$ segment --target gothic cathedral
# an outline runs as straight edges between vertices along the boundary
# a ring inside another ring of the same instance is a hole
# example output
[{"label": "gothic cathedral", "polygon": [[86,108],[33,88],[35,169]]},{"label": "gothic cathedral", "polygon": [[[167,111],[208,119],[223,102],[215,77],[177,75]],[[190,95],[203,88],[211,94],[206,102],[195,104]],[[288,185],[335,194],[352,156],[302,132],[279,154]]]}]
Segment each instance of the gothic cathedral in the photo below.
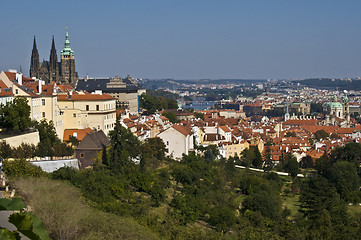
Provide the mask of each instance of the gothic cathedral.
[{"label": "gothic cathedral", "polygon": [[67,31],[66,33],[64,47],[60,54],[61,58],[59,63],[58,60],[56,50],[55,48],[54,37],[52,39],[52,46],[50,52],[50,57],[48,61],[39,62],[39,56],[36,44],[35,35],[34,40],[31,58],[30,69],[30,77],[34,77],[43,80],[47,83],[54,81],[60,84],[68,84],[75,85],[78,78],[77,72],[75,70],[75,64],[74,53],[70,47],[69,36]]}]

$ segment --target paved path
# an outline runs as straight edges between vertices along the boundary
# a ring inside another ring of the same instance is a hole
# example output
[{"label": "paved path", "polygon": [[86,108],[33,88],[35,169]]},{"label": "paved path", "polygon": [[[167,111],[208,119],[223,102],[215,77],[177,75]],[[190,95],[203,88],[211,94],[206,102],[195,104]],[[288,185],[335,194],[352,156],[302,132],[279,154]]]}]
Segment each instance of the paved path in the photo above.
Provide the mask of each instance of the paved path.
[{"label": "paved path", "polygon": [[[16,229],[16,228],[11,222],[10,224],[8,220],[9,216],[14,212],[12,211],[0,211],[0,226],[9,229],[11,231],[17,230]],[[30,240],[29,238],[25,236],[21,233],[19,233],[21,237],[21,240]],[[3,198],[3,191],[0,191],[0,198]]]},{"label": "paved path", "polygon": [[[264,170],[263,169],[251,168],[247,168],[250,170],[260,172],[264,172]],[[287,176],[290,174],[284,172],[274,172],[277,173],[278,175]],[[235,165],[236,168],[246,169],[246,167],[238,165]],[[301,178],[306,177],[302,174],[298,174],[297,177],[303,177]]]}]

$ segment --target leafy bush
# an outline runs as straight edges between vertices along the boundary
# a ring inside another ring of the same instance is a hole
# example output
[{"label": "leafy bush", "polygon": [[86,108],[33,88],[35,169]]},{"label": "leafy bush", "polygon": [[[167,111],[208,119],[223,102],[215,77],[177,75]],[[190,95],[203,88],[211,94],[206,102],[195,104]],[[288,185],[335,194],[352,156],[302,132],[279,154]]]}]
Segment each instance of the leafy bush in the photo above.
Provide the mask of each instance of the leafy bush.
[{"label": "leafy bush", "polygon": [[47,173],[42,171],[42,169],[38,166],[36,166],[23,159],[17,159],[19,160],[14,160],[12,161],[8,160],[4,160],[3,165],[3,170],[9,178],[10,177],[19,177],[30,176],[34,177],[47,176]]}]

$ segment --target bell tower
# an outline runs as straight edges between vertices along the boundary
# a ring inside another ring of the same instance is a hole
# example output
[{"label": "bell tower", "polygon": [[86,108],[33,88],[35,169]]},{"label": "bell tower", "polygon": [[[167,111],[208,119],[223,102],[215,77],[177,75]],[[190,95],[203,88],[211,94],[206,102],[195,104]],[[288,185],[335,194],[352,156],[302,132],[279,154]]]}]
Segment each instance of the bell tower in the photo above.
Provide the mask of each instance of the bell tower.
[{"label": "bell tower", "polygon": [[60,83],[67,84],[75,85],[76,82],[78,78],[77,72],[75,70],[75,64],[74,53],[72,49],[70,48],[70,44],[68,32],[66,31],[65,41],[63,50],[61,52],[61,60],[60,67],[61,65],[60,76]]}]

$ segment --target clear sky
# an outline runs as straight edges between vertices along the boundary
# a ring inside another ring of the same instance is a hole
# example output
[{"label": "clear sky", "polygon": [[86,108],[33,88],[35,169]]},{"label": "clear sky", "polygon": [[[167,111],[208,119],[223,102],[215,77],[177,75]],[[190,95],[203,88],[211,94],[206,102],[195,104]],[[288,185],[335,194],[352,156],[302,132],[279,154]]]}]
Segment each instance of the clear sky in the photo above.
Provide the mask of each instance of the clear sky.
[{"label": "clear sky", "polygon": [[211,79],[228,78],[259,79],[276,78],[351,77],[361,76],[361,0],[355,0],[222,0],[113,0],[92,1],[70,0],[54,1],[46,0],[14,0],[2,2],[1,18],[0,57],[0,71],[12,68],[19,69],[21,64],[24,75],[29,75],[30,58],[34,35],[36,36],[40,59],[49,59],[52,35],[54,34],[58,57],[64,43],[65,29],[68,25],[71,46],[75,53],[76,65],[79,77],[83,77],[88,73],[90,77],[106,77],[130,75],[137,78]]}]

